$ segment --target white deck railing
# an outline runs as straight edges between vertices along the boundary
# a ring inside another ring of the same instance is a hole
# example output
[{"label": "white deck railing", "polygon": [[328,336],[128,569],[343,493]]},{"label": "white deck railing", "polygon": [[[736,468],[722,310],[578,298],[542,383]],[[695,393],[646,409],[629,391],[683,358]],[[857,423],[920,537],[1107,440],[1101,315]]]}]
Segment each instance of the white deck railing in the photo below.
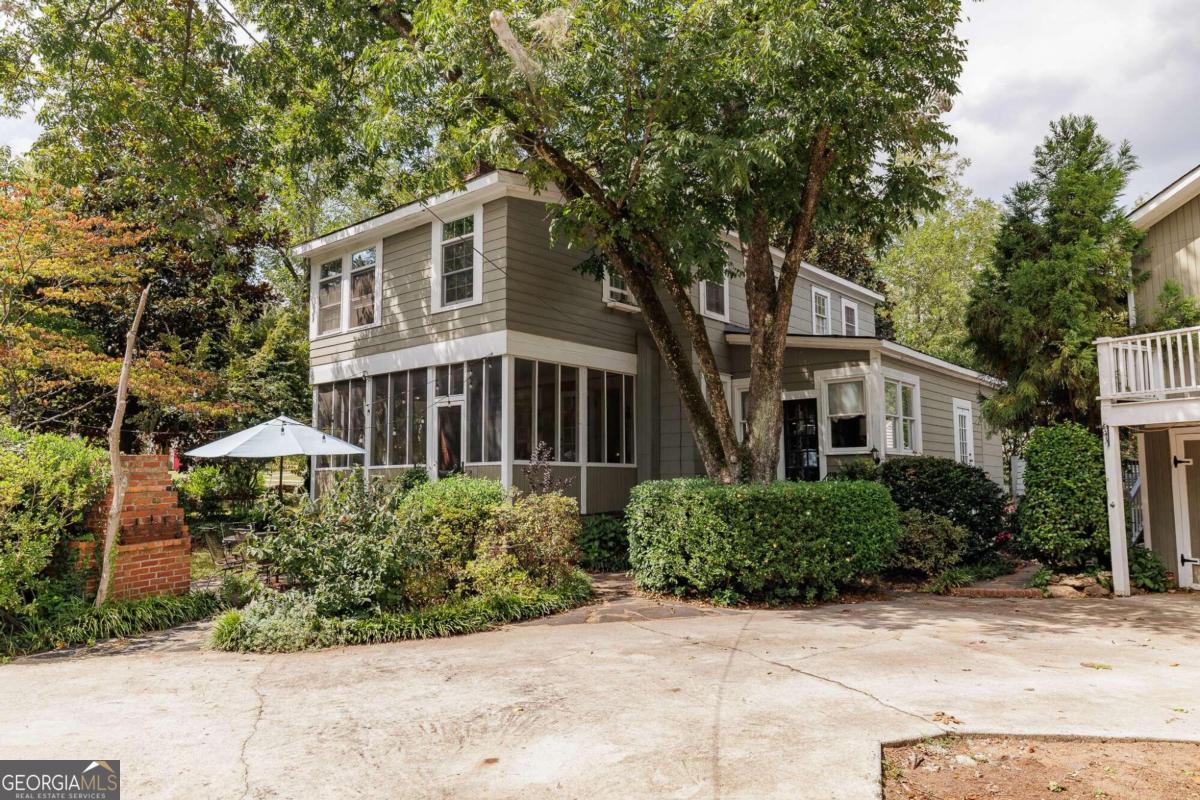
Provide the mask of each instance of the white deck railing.
[{"label": "white deck railing", "polygon": [[1146,334],[1096,340],[1097,348],[1101,398],[1109,400],[1147,400],[1166,399],[1191,394],[1200,394],[1200,326]]}]

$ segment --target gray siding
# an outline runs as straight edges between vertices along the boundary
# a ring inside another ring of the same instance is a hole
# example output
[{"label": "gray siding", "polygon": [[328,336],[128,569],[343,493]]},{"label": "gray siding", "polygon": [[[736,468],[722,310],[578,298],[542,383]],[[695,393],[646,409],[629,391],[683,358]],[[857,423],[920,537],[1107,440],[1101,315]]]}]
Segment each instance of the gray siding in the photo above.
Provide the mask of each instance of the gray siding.
[{"label": "gray siding", "polygon": [[638,482],[638,470],[630,467],[601,467],[589,466],[587,476],[587,501],[586,508],[588,513],[607,513],[623,511],[628,501],[629,493]]},{"label": "gray siding", "polygon": [[1135,264],[1135,270],[1149,274],[1147,278],[1138,288],[1135,295],[1139,322],[1153,321],[1158,297],[1166,281],[1171,280],[1181,285],[1186,294],[1200,298],[1200,195],[1150,227],[1143,245],[1148,254]]},{"label": "gray siding", "polygon": [[[576,466],[560,466],[556,465],[549,468],[552,480],[556,483],[563,494],[579,500],[580,494],[580,468]],[[528,492],[530,487],[529,478],[524,472],[528,468],[527,464],[514,464],[513,473],[513,486],[524,492]],[[499,481],[499,467],[495,467],[497,471],[495,477]]]},{"label": "gray siding", "polygon": [[507,246],[507,199],[486,203],[483,208],[483,303],[436,313],[431,313],[432,225],[426,224],[387,238],[383,243],[382,312],[380,325],[357,331],[318,337],[310,343],[310,364],[314,366],[426,344],[501,330],[505,327],[505,270]]},{"label": "gray siding", "polygon": [[573,269],[586,255],[559,245],[551,246],[547,209],[542,202],[511,198],[508,202],[508,329],[630,353],[636,352],[636,335],[645,329],[639,314],[610,309],[604,302],[601,282]]}]

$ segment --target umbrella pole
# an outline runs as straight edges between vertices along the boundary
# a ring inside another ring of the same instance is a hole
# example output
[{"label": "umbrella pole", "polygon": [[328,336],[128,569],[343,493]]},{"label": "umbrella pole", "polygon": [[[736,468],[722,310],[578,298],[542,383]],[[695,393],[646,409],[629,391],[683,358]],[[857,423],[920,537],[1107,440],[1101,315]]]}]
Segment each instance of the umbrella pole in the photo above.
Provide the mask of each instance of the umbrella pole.
[{"label": "umbrella pole", "polygon": [[279,470],[278,493],[278,498],[282,503],[283,497],[283,457],[279,456]]}]

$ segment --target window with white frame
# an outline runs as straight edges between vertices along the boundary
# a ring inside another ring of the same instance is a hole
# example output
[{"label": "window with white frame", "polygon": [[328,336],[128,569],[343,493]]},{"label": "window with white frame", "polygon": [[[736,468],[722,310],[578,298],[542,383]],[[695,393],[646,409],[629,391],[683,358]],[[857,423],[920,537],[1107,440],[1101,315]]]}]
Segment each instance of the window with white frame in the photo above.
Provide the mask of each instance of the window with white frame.
[{"label": "window with white frame", "polygon": [[919,397],[919,386],[918,381],[889,377],[884,381],[885,445],[888,452],[914,453],[920,450]]},{"label": "window with white frame", "polygon": [[315,313],[316,321],[314,334],[321,335],[355,329],[375,324],[379,317],[380,245],[372,245],[320,263],[314,275]]},{"label": "window with white frame", "polygon": [[587,369],[587,410],[586,421],[588,461],[592,463],[623,464],[635,464],[635,436],[636,432],[634,412],[635,394],[635,379],[632,375],[593,369]]},{"label": "window with white frame", "polygon": [[702,281],[700,285],[701,305],[701,310],[704,315],[718,319],[727,320],[728,310],[728,295],[729,279],[726,275],[722,282]]},{"label": "window with white frame", "polygon": [[552,363],[517,358],[514,364],[514,456],[516,460],[530,460],[539,447],[547,460],[568,463],[577,462],[579,458],[578,441],[578,424],[580,381],[579,368]]},{"label": "window with white frame", "polygon": [[952,398],[955,459],[961,463],[970,465],[974,463],[974,431],[972,406],[970,401]]},{"label": "window with white frame", "polygon": [[627,286],[625,279],[619,273],[605,271],[602,286],[603,297],[606,305],[623,310],[637,310],[638,306]]},{"label": "window with white frame", "polygon": [[474,230],[475,220],[473,214],[444,223],[441,230],[439,284],[441,306],[450,306],[474,301],[475,275]]},{"label": "window with white frame", "polygon": [[830,438],[830,450],[860,450],[868,446],[867,421],[866,382],[864,377],[842,380],[830,381],[825,384],[826,400],[826,413]]},{"label": "window with white frame", "polygon": [[812,323],[814,335],[828,335],[832,332],[831,325],[831,296],[829,292],[813,286],[812,295]]},{"label": "window with white frame", "polygon": [[843,335],[848,336],[858,336],[858,307],[856,303],[849,300],[843,299],[842,304],[842,309]]}]

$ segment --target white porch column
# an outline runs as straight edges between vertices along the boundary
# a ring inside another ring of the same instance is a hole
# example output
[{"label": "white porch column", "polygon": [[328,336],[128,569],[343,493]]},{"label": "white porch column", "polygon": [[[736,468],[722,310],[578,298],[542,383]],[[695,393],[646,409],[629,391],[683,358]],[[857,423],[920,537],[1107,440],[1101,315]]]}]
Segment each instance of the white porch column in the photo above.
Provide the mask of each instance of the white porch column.
[{"label": "white porch column", "polygon": [[506,491],[512,488],[513,481],[514,435],[514,384],[514,361],[512,356],[506,354],[501,356],[502,374],[501,475],[501,483]]},{"label": "white porch column", "polygon": [[867,398],[868,409],[868,431],[869,441],[872,447],[877,448],[878,456],[880,461],[886,459],[886,417],[885,386],[881,355],[878,350],[872,350],[869,357],[870,363]]},{"label": "white porch column", "polygon": [[1118,596],[1129,596],[1130,591],[1129,569],[1120,448],[1120,427],[1115,425],[1104,425],[1103,430],[1105,471],[1113,583],[1114,594]]}]

